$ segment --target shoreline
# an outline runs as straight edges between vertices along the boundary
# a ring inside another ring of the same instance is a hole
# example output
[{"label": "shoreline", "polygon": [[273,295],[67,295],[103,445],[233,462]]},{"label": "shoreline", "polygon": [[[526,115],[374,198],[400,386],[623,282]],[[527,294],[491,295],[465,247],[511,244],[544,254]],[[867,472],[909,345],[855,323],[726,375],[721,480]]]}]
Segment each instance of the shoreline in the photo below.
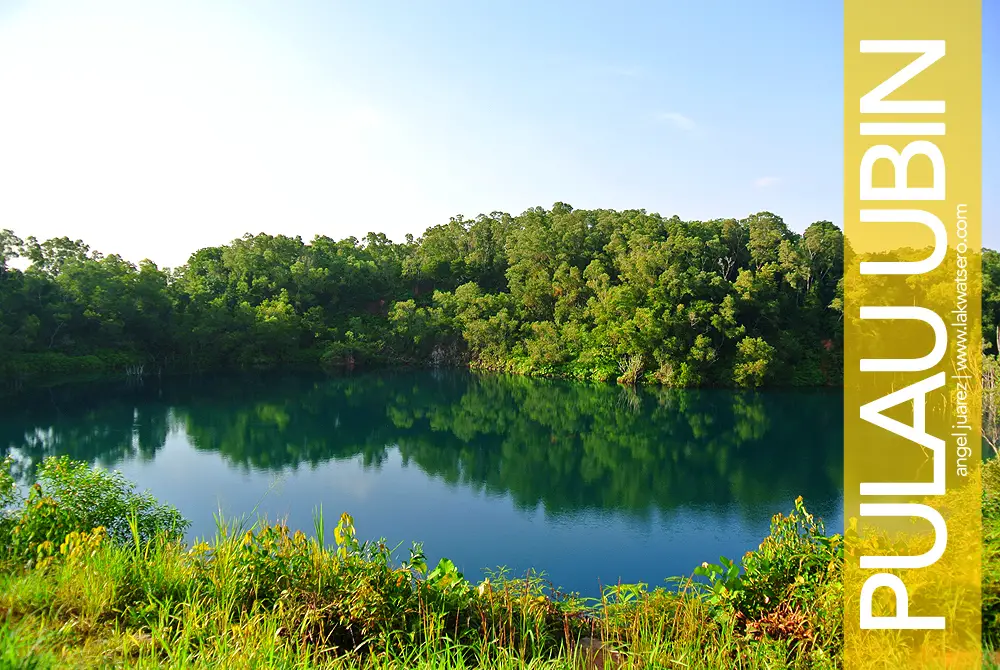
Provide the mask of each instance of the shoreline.
[{"label": "shoreline", "polygon": [[[277,365],[253,368],[227,368],[174,371],[159,374],[147,373],[140,375],[131,375],[120,369],[109,369],[71,374],[39,374],[27,377],[18,377],[0,374],[0,398],[14,396],[25,391],[46,389],[79,384],[134,380],[194,378],[209,375],[230,375],[301,374],[320,375],[333,378],[352,375],[405,372],[431,372],[436,370],[457,371],[485,375],[507,375],[520,378],[547,380],[625,388],[646,389],[665,388],[679,390],[717,390],[737,392],[760,392],[798,390],[843,389],[843,384],[797,386],[790,384],[771,384],[752,389],[735,386],[714,385],[686,386],[671,386],[653,381],[638,381],[633,384],[626,384],[611,380],[598,380],[564,373],[520,372],[514,370],[475,365],[423,366],[409,364],[360,366],[350,370],[345,367],[325,367],[320,365],[299,364],[288,366]],[[89,357],[81,356],[74,359],[84,359]]]},{"label": "shoreline", "polygon": [[[3,629],[31,643],[25,632],[35,626],[83,626],[89,629],[87,644],[66,640],[45,645],[54,663],[91,658],[98,647],[102,658],[152,664],[182,650],[200,663],[235,662],[232,635],[242,636],[275,658],[310,658],[304,667],[417,667],[413,661],[426,658],[438,667],[466,667],[479,661],[485,667],[577,667],[579,653],[616,658],[616,667],[640,667],[673,659],[715,657],[720,665],[745,658],[749,667],[770,667],[778,659],[800,659],[793,667],[836,667],[837,646],[829,606],[837,607],[835,579],[843,560],[841,538],[827,535],[798,499],[791,514],[775,516],[773,533],[743,559],[744,574],[732,562],[694,567],[692,578],[674,577],[677,590],[623,584],[607,587],[599,599],[576,598],[548,590],[541,578],[467,580],[447,558],[428,566],[420,545],[412,546],[408,560],[393,562],[384,544],[358,541],[351,516],[342,514],[330,538],[321,512],[316,516],[314,532],[308,535],[282,525],[219,521],[215,539],[190,545],[178,538],[185,522],[168,506],[135,493],[127,480],[60,457],[47,460],[39,470],[40,485],[1,523],[0,610]],[[780,602],[796,607],[798,632],[787,638],[767,636],[768,612],[780,612]],[[817,557],[816,569],[797,569],[784,576],[755,564],[777,550],[789,567],[803,550]],[[33,599],[38,596],[56,606],[54,619],[47,619]],[[789,591],[778,602],[766,603],[759,597],[776,587]],[[316,621],[308,613],[319,602],[335,616]],[[799,538],[794,547],[782,545],[781,534],[792,532]],[[213,632],[197,641],[191,638],[193,628],[212,628]],[[121,516],[124,509],[136,510],[131,521]],[[24,533],[34,527],[34,540]]]},{"label": "shoreline", "polygon": [[[40,467],[39,486],[20,501],[8,496],[0,532],[0,641],[14,657],[45,659],[50,667],[95,663],[154,667],[172,658],[187,658],[180,666],[380,668],[577,668],[581,652],[605,651],[622,668],[661,666],[698,657],[709,667],[841,668],[843,536],[829,535],[798,498],[791,513],[774,516],[771,534],[739,560],[695,566],[692,578],[673,577],[677,590],[624,583],[607,588],[599,600],[560,597],[537,578],[468,581],[447,558],[428,566],[420,545],[413,545],[408,561],[393,561],[384,544],[358,541],[351,516],[344,513],[331,534],[320,512],[310,535],[281,525],[218,521],[216,538],[191,545],[177,538],[185,523],[170,506],[138,493],[124,478],[63,458],[50,458]],[[989,662],[1000,633],[1000,464],[995,459],[984,468],[985,557],[983,575],[984,654]],[[55,634],[68,628],[88,631],[81,637]]]}]

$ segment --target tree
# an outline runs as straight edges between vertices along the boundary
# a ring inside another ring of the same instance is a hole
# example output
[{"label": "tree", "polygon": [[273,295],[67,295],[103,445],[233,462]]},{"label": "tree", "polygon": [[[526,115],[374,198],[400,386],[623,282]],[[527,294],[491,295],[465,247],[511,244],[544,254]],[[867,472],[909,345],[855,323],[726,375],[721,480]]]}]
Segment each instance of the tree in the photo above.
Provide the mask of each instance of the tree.
[{"label": "tree", "polygon": [[7,270],[7,263],[11,260],[19,257],[19,252],[24,244],[10,229],[0,230],[0,278],[4,275]]},{"label": "tree", "polygon": [[750,388],[757,388],[763,384],[775,355],[775,349],[761,338],[748,338],[741,340],[738,346],[738,354],[733,372],[733,380],[739,386]]},{"label": "tree", "polygon": [[781,241],[790,237],[790,232],[782,219],[773,213],[767,212],[762,212],[750,216],[746,223],[749,233],[749,239],[748,246],[753,269],[760,270],[765,264],[777,262]]},{"label": "tree", "polygon": [[101,254],[90,254],[90,248],[81,240],[72,240],[67,237],[53,238],[40,243],[32,235],[25,240],[23,253],[32,263],[31,269],[51,277],[58,276],[67,266],[83,263],[90,259],[98,260]]}]

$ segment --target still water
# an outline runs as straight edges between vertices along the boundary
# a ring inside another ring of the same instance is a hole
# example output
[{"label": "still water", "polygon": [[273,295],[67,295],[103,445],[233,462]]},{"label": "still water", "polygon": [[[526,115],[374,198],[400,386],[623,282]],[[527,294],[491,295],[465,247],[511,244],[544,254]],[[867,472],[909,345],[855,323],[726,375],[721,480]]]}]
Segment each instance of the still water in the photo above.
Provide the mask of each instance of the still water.
[{"label": "still water", "polygon": [[701,561],[740,556],[766,536],[772,514],[791,510],[795,496],[803,495],[808,508],[826,521],[829,531],[842,532],[842,399],[839,391],[802,390],[743,393],[715,390],[635,390],[618,387],[455,372],[411,372],[331,378],[294,375],[203,377],[78,385],[21,394],[0,404],[0,449],[16,457],[16,470],[25,479],[42,457],[60,454],[118,470],[162,501],[174,504],[191,523],[190,539],[214,534],[214,513],[285,518],[292,527],[312,532],[314,510],[322,506],[329,536],[341,512],[351,512],[361,539],[385,538],[403,560],[412,541],[422,542],[429,561],[450,557],[471,580],[503,565],[516,575],[534,567],[562,589],[597,596],[601,585],[620,581],[663,585],[666,577],[689,574]]}]

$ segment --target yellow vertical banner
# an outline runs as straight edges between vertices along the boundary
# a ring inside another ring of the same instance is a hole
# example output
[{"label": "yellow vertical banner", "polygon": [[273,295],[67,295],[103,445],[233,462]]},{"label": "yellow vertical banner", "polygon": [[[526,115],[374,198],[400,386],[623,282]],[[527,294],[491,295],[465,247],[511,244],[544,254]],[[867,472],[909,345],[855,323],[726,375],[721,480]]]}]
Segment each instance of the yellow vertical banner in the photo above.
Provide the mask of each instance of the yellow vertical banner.
[{"label": "yellow vertical banner", "polygon": [[844,37],[845,303],[845,668],[981,668],[981,351],[981,0],[846,0]]}]

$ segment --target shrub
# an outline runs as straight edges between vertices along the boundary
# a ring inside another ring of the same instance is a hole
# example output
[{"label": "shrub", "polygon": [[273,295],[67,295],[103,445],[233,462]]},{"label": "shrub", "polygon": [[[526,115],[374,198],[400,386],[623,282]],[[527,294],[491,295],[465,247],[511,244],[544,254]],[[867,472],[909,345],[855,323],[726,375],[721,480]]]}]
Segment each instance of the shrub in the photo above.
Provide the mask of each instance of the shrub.
[{"label": "shrub", "polygon": [[795,500],[795,510],[789,515],[776,514],[772,520],[770,533],[755,551],[748,552],[743,559],[743,588],[735,599],[736,608],[749,618],[755,618],[774,609],[778,601],[786,600],[794,606],[807,604],[815,600],[818,588],[832,577],[839,577],[844,558],[843,539],[840,535],[827,536],[822,521],[817,519],[805,509],[802,498]]},{"label": "shrub", "polygon": [[170,538],[180,539],[189,524],[174,507],[158,503],[148,492],[136,494],[134,485],[117,472],[111,472],[63,457],[49,457],[38,466],[36,482],[30,488],[26,499],[20,500],[10,471],[11,461],[5,459],[0,477],[0,501],[3,505],[3,519],[0,525],[0,550],[17,557],[32,559],[51,554],[71,533],[86,534],[100,527],[110,540],[120,543],[136,541],[147,542],[161,532]]},{"label": "shrub", "polygon": [[623,359],[620,363],[620,370],[621,374],[617,380],[619,384],[628,385],[634,385],[638,382],[643,371],[644,361],[641,353],[635,354]]},{"label": "shrub", "polygon": [[791,515],[774,515],[769,534],[755,551],[746,552],[742,562],[742,573],[732,561],[720,558],[722,565],[703,564],[694,574],[708,578],[708,585],[702,585],[703,598],[715,607],[717,619],[733,618],[737,626],[753,637],[765,637],[790,640],[792,648],[803,643],[809,650],[823,646],[829,653],[831,644],[840,646],[839,622],[842,617],[842,581],[844,557],[843,537],[839,535],[827,536],[822,522],[806,511],[800,496]]}]

